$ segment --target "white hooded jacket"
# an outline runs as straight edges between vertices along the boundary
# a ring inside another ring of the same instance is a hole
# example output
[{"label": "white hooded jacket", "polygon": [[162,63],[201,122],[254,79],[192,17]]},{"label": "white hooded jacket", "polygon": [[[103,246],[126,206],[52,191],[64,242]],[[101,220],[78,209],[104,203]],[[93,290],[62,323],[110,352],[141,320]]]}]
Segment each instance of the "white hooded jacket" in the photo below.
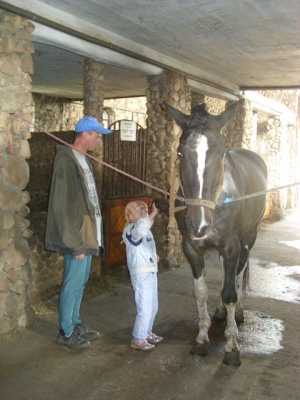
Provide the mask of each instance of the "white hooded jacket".
[{"label": "white hooded jacket", "polygon": [[152,233],[150,229],[154,222],[147,217],[139,219],[136,223],[129,223],[125,225],[122,236],[124,242],[126,246],[127,264],[130,275],[146,272],[152,272],[157,273],[157,259],[156,248]]}]

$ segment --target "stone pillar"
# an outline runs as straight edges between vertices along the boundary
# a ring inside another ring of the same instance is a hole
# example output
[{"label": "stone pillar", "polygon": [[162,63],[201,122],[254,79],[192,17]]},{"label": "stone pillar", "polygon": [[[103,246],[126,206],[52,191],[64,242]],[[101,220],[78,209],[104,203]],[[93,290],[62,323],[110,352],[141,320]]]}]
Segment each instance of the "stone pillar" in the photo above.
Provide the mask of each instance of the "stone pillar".
[{"label": "stone pillar", "polygon": [[239,105],[234,116],[228,123],[224,129],[223,127],[222,133],[225,143],[225,147],[228,148],[242,147],[251,150],[255,150],[253,147],[253,110],[251,102],[247,100],[240,100]]},{"label": "stone pillar", "polygon": [[[171,176],[174,166],[172,155],[176,153],[179,141],[181,130],[168,115],[162,104],[163,100],[167,102],[172,106],[177,108],[186,113],[190,111],[191,98],[190,89],[187,83],[185,76],[171,71],[167,71],[158,76],[153,76],[148,78],[148,88],[146,93],[147,99],[147,112],[148,116],[147,123],[148,127],[149,143],[147,174],[147,179],[149,183],[159,188],[170,192],[170,186]],[[173,230],[167,230],[168,220],[166,216],[158,214],[153,230],[160,259],[160,269],[166,269],[173,268],[183,263],[184,260],[181,248],[181,241],[180,234],[177,228]],[[161,193],[150,190],[149,193],[152,198],[162,197]]]},{"label": "stone pillar", "polygon": [[[105,65],[99,62],[93,60],[87,57],[84,62],[84,78],[83,82],[84,106],[84,116],[92,116],[96,118],[102,124],[103,113],[104,93],[104,75]],[[99,199],[101,199],[101,191],[102,169],[102,165],[99,163],[94,163],[94,172],[96,184],[99,196]],[[103,159],[103,143],[101,145],[93,154],[96,158]]]},{"label": "stone pillar", "polygon": [[[102,125],[103,114],[104,92],[104,77],[105,65],[87,57],[84,62],[84,78],[83,82],[84,102],[84,116],[94,116]],[[100,204],[102,201],[102,181],[103,167],[101,163],[94,162],[93,165],[95,181],[97,189]],[[93,156],[101,160],[103,159],[103,140],[101,140],[101,145],[97,150],[93,152]],[[99,274],[101,270],[96,268],[96,270],[92,269],[92,273]]]},{"label": "stone pillar", "polygon": [[28,142],[30,137],[29,124],[21,118],[31,121],[32,116],[31,79],[30,75],[33,71],[32,54],[35,48],[30,40],[30,33],[34,30],[34,26],[24,18],[4,11],[0,11],[0,31],[1,35],[0,50],[1,55],[0,64],[0,169],[0,336],[26,326],[34,320],[29,290],[29,285],[31,277],[31,269],[29,261],[30,255],[28,240],[32,233],[28,228],[29,222],[26,218],[29,213],[28,203],[30,199],[28,192],[23,190],[27,185],[29,178],[29,168],[25,159],[31,157]]},{"label": "stone pillar", "polygon": [[[289,157],[287,145],[288,141],[287,132],[287,120],[282,116],[275,115],[269,117],[267,123],[269,155],[268,160],[269,170],[270,170],[268,182],[269,187],[272,188],[280,187],[289,183]],[[276,220],[282,219],[284,210],[286,208],[287,196],[287,189],[272,191],[270,195],[271,200],[270,213],[270,218]]]}]

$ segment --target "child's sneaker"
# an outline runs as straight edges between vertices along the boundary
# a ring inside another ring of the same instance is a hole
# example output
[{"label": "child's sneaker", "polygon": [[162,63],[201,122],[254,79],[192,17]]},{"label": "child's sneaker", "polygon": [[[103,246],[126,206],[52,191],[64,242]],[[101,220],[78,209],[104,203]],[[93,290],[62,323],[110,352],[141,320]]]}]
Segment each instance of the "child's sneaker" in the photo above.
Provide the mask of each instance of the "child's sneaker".
[{"label": "child's sneaker", "polygon": [[155,344],[159,343],[163,341],[163,337],[159,336],[158,336],[152,332],[148,332],[147,337],[147,341],[151,343]]},{"label": "child's sneaker", "polygon": [[154,345],[149,343],[147,340],[143,339],[133,339],[131,342],[131,347],[137,349],[146,351],[147,350],[151,350],[155,348],[155,346]]}]

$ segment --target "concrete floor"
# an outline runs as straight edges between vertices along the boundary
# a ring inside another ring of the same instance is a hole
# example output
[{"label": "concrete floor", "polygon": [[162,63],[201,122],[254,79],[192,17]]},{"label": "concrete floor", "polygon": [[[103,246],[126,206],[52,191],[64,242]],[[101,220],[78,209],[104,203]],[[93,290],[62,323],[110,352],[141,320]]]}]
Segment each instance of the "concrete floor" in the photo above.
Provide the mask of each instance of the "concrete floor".
[{"label": "concrete floor", "polygon": [[[82,304],[82,315],[86,324],[102,333],[100,339],[92,343],[89,349],[78,352],[55,344],[57,315],[53,314],[40,320],[34,328],[5,340],[0,341],[0,399],[5,400],[67,400],[107,400],[148,399],[161,400],[197,399],[216,400],[299,399],[300,354],[299,347],[300,313],[299,309],[300,291],[300,211],[290,213],[284,220],[261,228],[251,255],[250,292],[244,303],[246,322],[239,327],[242,365],[238,367],[228,367],[222,363],[225,340],[223,335],[224,325],[213,323],[210,332],[211,345],[206,359],[188,354],[197,334],[197,313],[192,291],[192,274],[187,267],[159,274],[159,312],[156,319],[155,332],[164,336],[165,340],[151,352],[140,352],[129,347],[135,313],[132,290],[127,283],[114,293],[107,293],[86,301]],[[213,312],[219,300],[220,282],[220,272],[217,255],[213,252],[208,255],[207,278],[209,289],[208,310]]]}]

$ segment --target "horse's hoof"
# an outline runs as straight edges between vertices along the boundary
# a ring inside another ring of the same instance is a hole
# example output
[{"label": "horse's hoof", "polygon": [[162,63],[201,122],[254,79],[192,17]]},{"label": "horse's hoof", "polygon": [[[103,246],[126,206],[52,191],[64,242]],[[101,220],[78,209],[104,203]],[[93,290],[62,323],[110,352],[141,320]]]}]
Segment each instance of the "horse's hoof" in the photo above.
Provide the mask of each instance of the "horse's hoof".
[{"label": "horse's hoof", "polygon": [[203,344],[195,343],[193,346],[193,347],[190,352],[191,355],[197,355],[203,357],[207,356],[208,353],[207,348],[208,348],[208,344],[204,343]]},{"label": "horse's hoof", "polygon": [[225,354],[224,357],[223,362],[225,365],[240,366],[241,364],[240,356],[240,352],[238,351],[234,351],[234,350],[230,352],[226,352],[225,350]]},{"label": "horse's hoof", "polygon": [[244,316],[243,309],[241,309],[235,312],[235,319],[236,323],[243,323],[245,320]]},{"label": "horse's hoof", "polygon": [[227,313],[226,309],[217,309],[214,314],[213,317],[215,320],[220,321],[224,321],[227,317]]}]

